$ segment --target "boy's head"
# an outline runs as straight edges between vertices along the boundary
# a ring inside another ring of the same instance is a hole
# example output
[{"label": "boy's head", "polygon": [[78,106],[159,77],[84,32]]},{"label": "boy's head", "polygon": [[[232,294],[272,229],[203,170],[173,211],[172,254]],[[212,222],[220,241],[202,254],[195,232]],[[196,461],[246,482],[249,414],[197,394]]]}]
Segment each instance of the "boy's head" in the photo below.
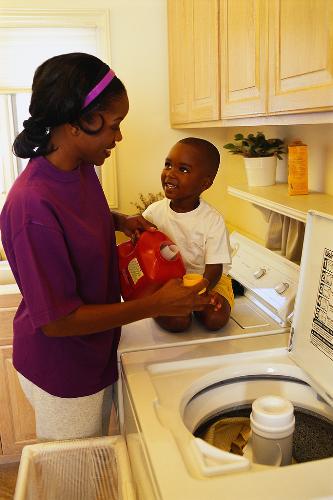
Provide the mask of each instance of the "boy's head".
[{"label": "boy's head", "polygon": [[165,161],[165,166],[162,172],[161,178],[162,184],[166,197],[175,201],[183,201],[190,206],[192,202],[194,207],[201,193],[211,186],[218,170],[220,161],[220,155],[218,150],[213,144],[206,140],[198,138],[189,137],[180,140],[172,147]]},{"label": "boy's head", "polygon": [[200,160],[202,169],[202,174],[207,173],[212,176],[213,181],[219,169],[220,161],[220,154],[218,150],[215,145],[208,141],[204,139],[192,137],[181,139],[177,143],[189,145],[196,151],[194,153],[198,160]]}]

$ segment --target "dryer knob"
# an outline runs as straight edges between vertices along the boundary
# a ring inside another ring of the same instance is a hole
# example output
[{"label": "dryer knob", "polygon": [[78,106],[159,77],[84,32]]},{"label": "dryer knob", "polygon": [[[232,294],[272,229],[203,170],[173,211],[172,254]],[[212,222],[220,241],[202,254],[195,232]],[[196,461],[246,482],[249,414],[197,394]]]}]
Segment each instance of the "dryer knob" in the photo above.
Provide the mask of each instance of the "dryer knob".
[{"label": "dryer knob", "polygon": [[274,287],[274,288],[277,293],[281,295],[282,294],[289,288],[289,283],[285,282],[283,282]]},{"label": "dryer knob", "polygon": [[265,268],[261,268],[259,269],[253,273],[253,276],[257,279],[258,279],[265,275],[266,274],[266,270]]}]

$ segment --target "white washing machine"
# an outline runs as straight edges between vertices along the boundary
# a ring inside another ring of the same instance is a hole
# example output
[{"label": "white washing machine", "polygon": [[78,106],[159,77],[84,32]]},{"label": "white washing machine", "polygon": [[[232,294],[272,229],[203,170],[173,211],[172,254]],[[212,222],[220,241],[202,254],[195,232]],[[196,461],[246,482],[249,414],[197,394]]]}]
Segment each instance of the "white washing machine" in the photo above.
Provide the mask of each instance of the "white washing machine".
[{"label": "white washing machine", "polygon": [[[146,319],[126,325],[122,329],[122,334],[118,350],[118,360],[120,372],[120,357],[122,353],[150,349],[158,349],[178,345],[199,344],[209,342],[215,342],[232,338],[243,338],[261,335],[271,335],[290,330],[290,316],[292,315],[299,277],[299,266],[234,231],[230,239],[233,255],[232,266],[229,274],[239,283],[244,295],[237,295],[231,317],[226,326],[215,332],[209,332],[194,320],[189,330],[183,333],[170,333],[160,328],[152,318]],[[123,426],[122,381],[119,377],[118,388],[118,408],[120,428]]]},{"label": "white washing machine", "polygon": [[[333,218],[317,212],[310,212],[308,216],[295,311],[290,334],[283,332],[272,335],[248,336],[210,342],[183,345],[125,353],[120,356],[124,390],[124,427],[131,464],[140,499],[185,500],[255,499],[324,500],[333,498],[333,315]],[[292,401],[296,411],[310,419],[300,432],[296,421],[295,434],[299,433],[297,463],[282,467],[273,467],[255,464],[248,458],[223,451],[202,440],[197,434],[198,429],[218,416],[228,415],[232,411],[249,407],[257,397],[270,394],[279,395]]]}]

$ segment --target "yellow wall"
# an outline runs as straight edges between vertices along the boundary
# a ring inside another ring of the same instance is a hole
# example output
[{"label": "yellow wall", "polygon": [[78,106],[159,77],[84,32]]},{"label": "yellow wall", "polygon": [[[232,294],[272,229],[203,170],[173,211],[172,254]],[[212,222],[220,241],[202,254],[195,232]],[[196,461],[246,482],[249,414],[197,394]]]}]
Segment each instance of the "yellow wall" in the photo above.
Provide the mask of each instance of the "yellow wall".
[{"label": "yellow wall", "polygon": [[[259,241],[263,240],[266,227],[264,220],[258,210],[246,202],[233,198],[226,194],[227,183],[246,181],[241,157],[230,156],[222,145],[232,140],[235,133],[241,131],[246,132],[261,130],[269,136],[274,136],[289,139],[299,137],[309,145],[309,166],[310,188],[316,190],[324,190],[333,195],[333,160],[332,139],[333,125],[294,126],[219,128],[214,129],[177,131],[171,129],[169,124],[167,34],[166,0],[95,0],[92,5],[91,0],[78,0],[68,3],[68,0],[29,0],[29,8],[108,8],[110,12],[112,65],[127,87],[130,101],[130,112],[123,125],[122,130],[124,138],[117,148],[119,210],[126,213],[135,213],[135,208],[130,204],[138,198],[139,193],[156,192],[160,190],[160,172],[169,149],[179,138],[191,135],[205,138],[214,142],[222,154],[222,163],[220,171],[212,188],[205,194],[205,198],[222,211],[231,227],[235,226]],[[10,8],[27,8],[27,0],[0,0],[0,6]],[[286,164],[283,160],[278,167],[279,180],[286,180]]]}]

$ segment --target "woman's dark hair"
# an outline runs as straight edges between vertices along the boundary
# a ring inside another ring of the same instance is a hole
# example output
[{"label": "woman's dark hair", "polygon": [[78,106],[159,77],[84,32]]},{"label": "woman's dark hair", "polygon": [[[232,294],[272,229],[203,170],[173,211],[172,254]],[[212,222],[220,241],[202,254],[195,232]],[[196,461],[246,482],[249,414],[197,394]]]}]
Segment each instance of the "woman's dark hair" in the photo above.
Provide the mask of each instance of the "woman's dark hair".
[{"label": "woman's dark hair", "polygon": [[93,55],[82,53],[69,53],[56,56],[47,60],[38,67],[35,72],[32,85],[32,95],[29,110],[31,116],[23,122],[24,129],[16,138],[13,144],[13,151],[16,156],[23,158],[29,158],[49,154],[54,150],[49,140],[49,131],[54,127],[66,123],[76,124],[85,132],[92,135],[98,133],[105,123],[101,115],[101,126],[97,129],[92,130],[88,126],[92,119],[94,113],[105,110],[113,100],[117,99],[126,92],[123,83],[115,76],[106,88],[86,107],[82,109],[86,96],[105,75],[110,70],[109,66]]}]

